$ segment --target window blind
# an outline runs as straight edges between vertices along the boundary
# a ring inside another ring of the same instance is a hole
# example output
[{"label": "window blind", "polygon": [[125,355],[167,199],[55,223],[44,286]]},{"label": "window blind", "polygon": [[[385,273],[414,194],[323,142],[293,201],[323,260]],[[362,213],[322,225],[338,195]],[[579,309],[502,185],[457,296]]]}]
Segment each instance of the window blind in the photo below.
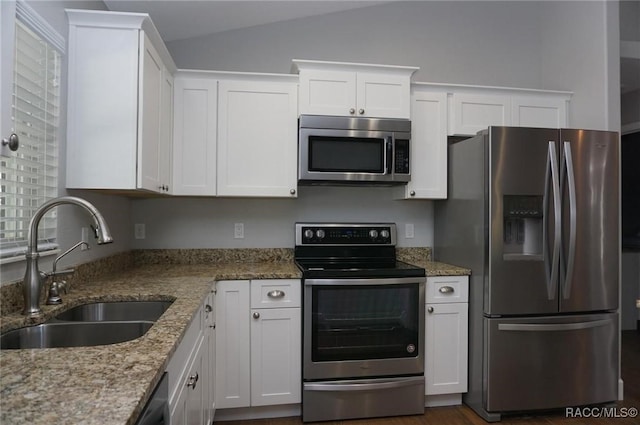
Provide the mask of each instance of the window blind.
[{"label": "window blind", "polygon": [[[14,78],[12,96],[12,125],[20,140],[20,148],[12,156],[0,159],[1,182],[0,187],[0,250],[2,258],[16,256],[25,252],[30,219],[39,206],[58,194],[58,137],[60,102],[61,53],[51,42],[35,32],[21,20],[19,13],[16,21],[15,40]],[[41,221],[38,231],[40,250],[56,249],[56,211],[52,210]]]}]

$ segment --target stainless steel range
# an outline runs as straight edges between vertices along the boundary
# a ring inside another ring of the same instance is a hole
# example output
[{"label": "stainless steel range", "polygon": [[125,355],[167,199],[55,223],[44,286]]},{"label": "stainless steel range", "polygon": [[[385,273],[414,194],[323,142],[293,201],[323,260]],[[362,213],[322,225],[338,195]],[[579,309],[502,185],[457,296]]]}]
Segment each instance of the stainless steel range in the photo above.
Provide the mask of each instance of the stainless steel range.
[{"label": "stainless steel range", "polygon": [[303,282],[303,422],[416,414],[424,413],[424,336],[425,270],[395,259],[396,227],[394,223],[356,224],[296,223],[295,260],[302,272]]}]

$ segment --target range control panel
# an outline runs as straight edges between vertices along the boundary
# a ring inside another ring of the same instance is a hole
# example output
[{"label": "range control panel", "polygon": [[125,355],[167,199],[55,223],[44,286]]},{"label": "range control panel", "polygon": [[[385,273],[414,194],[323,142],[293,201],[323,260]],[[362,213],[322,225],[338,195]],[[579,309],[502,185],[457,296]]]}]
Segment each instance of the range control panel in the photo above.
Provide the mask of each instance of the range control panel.
[{"label": "range control panel", "polygon": [[296,245],[396,245],[396,223],[352,224],[348,223],[332,224],[296,223]]}]

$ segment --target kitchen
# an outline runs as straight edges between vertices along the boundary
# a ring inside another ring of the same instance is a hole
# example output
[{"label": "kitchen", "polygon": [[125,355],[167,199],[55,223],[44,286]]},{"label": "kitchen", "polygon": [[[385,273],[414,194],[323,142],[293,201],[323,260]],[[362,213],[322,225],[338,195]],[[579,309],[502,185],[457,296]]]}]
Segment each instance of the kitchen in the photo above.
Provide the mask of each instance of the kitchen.
[{"label": "kitchen", "polygon": [[[499,3],[456,2],[452,4],[413,2],[409,4],[392,4],[234,31],[166,43],[179,68],[289,73],[292,58],[420,66],[414,81],[569,90],[573,91],[569,120],[571,126],[616,130],[619,112],[616,76],[607,78],[611,69],[617,69],[617,37],[609,36],[617,26],[617,14],[600,3],[559,4]],[[107,218],[115,238],[114,244],[74,254],[69,260],[71,264],[78,264],[109,255],[139,249],[239,248],[292,248],[294,222],[322,220],[353,221],[395,221],[401,229],[398,245],[402,247],[433,246],[433,200],[395,201],[391,188],[299,187],[297,199],[213,198],[131,198],[87,191],[70,191],[94,202]],[[101,2],[34,2],[33,6],[63,35],[68,31],[63,8],[105,8]],[[60,214],[60,247],[71,246],[79,236],[79,229],[87,224],[83,216]],[[3,283],[19,280],[24,271],[24,264],[2,265]],[[145,238],[133,238],[135,224],[145,224]],[[244,238],[234,238],[235,223],[244,223]],[[591,66],[572,66],[577,72],[561,72],[572,64],[588,62]],[[379,32],[379,22],[391,22],[395,25],[383,32]],[[413,238],[406,237],[405,226],[412,223],[415,230]],[[60,157],[65,158],[63,142]],[[360,36],[354,38],[354,27]],[[369,40],[363,47],[362,39]]]}]

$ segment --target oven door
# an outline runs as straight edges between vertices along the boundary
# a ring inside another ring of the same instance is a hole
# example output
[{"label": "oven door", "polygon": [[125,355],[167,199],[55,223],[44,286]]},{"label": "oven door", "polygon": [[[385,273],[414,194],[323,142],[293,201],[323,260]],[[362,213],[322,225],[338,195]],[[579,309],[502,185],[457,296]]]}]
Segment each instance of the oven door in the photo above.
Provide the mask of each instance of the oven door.
[{"label": "oven door", "polygon": [[311,380],[392,376],[422,374],[424,370],[424,331],[425,277],[420,277],[406,278],[364,279],[304,279],[303,345],[303,380]]},{"label": "oven door", "polygon": [[390,182],[394,180],[393,169],[394,133],[381,131],[346,130],[301,128],[299,134],[299,179],[313,181],[357,181]]}]

